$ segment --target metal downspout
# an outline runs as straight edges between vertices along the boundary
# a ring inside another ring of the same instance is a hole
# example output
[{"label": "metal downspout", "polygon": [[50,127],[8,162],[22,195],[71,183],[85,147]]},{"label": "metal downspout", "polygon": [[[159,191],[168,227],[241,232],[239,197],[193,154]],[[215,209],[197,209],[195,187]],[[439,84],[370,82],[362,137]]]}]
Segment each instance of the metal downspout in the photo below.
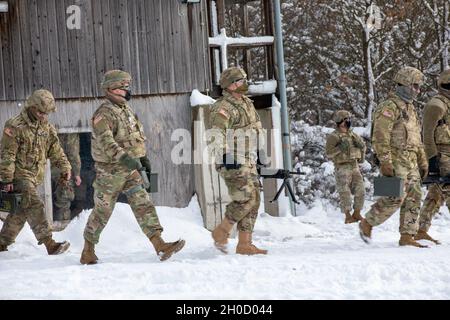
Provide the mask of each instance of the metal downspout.
[{"label": "metal downspout", "polygon": [[[288,114],[287,106],[286,83],[286,79],[284,61],[284,55],[283,42],[281,17],[280,0],[274,0],[274,12],[276,52],[277,57],[278,73],[279,78],[278,81],[278,85],[280,97],[281,109],[281,121],[282,141],[283,157],[284,169],[288,170],[292,170],[290,135],[289,119]],[[294,202],[289,197],[290,206],[292,215],[296,215],[295,206]]]}]

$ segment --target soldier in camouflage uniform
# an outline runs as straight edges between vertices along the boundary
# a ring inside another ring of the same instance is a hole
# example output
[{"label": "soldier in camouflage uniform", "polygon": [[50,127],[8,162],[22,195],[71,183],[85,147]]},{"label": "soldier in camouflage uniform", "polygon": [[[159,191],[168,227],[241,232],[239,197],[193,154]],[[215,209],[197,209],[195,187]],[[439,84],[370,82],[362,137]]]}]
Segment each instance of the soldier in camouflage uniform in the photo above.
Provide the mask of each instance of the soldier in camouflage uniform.
[{"label": "soldier in camouflage uniform", "polygon": [[130,90],[131,76],[122,70],[112,70],[105,74],[102,86],[107,100],[95,111],[92,120],[92,141],[91,150],[96,170],[96,179],[93,185],[94,189],[94,208],[88,220],[84,233],[85,244],[80,260],[81,264],[95,264],[98,260],[93,247],[98,243],[100,235],[111,215],[119,194],[123,192],[126,196],[138,223],[144,233],[148,237],[161,261],[165,260],[183,248],[185,241],[181,240],[167,244],[161,237],[162,228],[159,221],[154,205],[144,187],[140,172],[143,166],[148,168],[151,164],[146,154],[145,140],[146,139],[142,125],[126,101],[132,99]]},{"label": "soldier in camouflage uniform", "polygon": [[[326,154],[328,158],[332,159],[335,167],[335,175],[337,188],[340,198],[340,204],[341,210],[345,215],[345,224],[356,222],[362,219],[360,212],[363,207],[365,194],[364,182],[358,164],[364,162],[366,146],[364,140],[350,129],[351,125],[351,113],[345,110],[338,110],[334,116],[334,120],[337,125],[337,129],[327,137],[326,146]],[[355,197],[353,207],[354,211],[351,215],[352,205],[352,193]]]},{"label": "soldier in camouflage uniform", "polygon": [[404,181],[404,197],[380,197],[359,224],[361,237],[365,242],[370,243],[372,227],[380,225],[390,217],[400,207],[400,225],[399,229],[401,236],[399,242],[401,246],[407,245],[419,247],[424,247],[413,239],[417,232],[421,198],[421,181],[428,173],[428,162],[423,147],[421,136],[421,126],[413,102],[419,93],[424,80],[423,74],[417,69],[410,67],[404,67],[395,75],[394,80],[398,85],[395,93],[391,93],[388,99],[379,105],[374,112],[372,134],[372,145],[380,164],[381,175],[388,177],[401,177]]},{"label": "soldier in camouflage uniform", "polygon": [[[213,230],[212,235],[216,247],[223,252],[227,253],[227,244],[230,231],[236,223],[239,234],[239,240],[236,249],[236,253],[249,255],[258,254],[267,254],[267,250],[260,249],[252,244],[252,235],[257,216],[260,203],[260,188],[256,165],[257,146],[254,144],[262,127],[259,117],[251,100],[244,95],[248,92],[247,75],[241,68],[231,67],[222,72],[220,79],[220,84],[224,94],[213,106],[210,117],[212,128],[216,130],[221,139],[217,139],[215,147],[216,168],[226,183],[232,202],[227,205],[225,216],[221,223]],[[240,134],[247,134],[248,139],[245,139],[245,146],[238,146],[238,141]],[[237,134],[231,139],[225,139],[231,132]]]},{"label": "soldier in camouflage uniform", "polygon": [[70,244],[66,242],[58,243],[52,239],[52,232],[46,217],[43,204],[37,192],[37,188],[43,181],[47,158],[51,159],[51,164],[60,170],[62,180],[67,181],[71,178],[71,167],[60,145],[55,127],[48,122],[48,114],[57,110],[53,95],[48,90],[36,90],[27,100],[24,108],[20,114],[6,122],[1,142],[0,157],[0,181],[6,191],[15,191],[22,194],[22,200],[19,212],[14,214],[9,214],[4,223],[0,235],[0,251],[6,251],[8,246],[13,243],[26,222],[28,222],[40,245],[44,244],[49,255],[60,254],[67,250]]},{"label": "soldier in camouflage uniform", "polygon": [[[426,105],[424,109],[423,132],[425,152],[429,163],[429,175],[439,175],[443,177],[450,175],[450,76],[450,69],[443,71],[438,80],[438,87],[439,93],[432,98]],[[433,217],[445,200],[448,208],[450,208],[450,186],[440,185],[435,184],[430,187],[420,214],[419,225],[419,230],[415,238],[416,240],[425,239],[439,244],[439,242],[431,237],[428,233],[431,223]]]},{"label": "soldier in camouflage uniform", "polygon": [[82,181],[80,176],[81,164],[80,156],[79,152],[80,148],[79,141],[79,135],[76,133],[72,133],[68,134],[57,134],[62,147],[72,167],[72,179],[68,182],[59,180],[60,170],[52,167],[52,181],[54,193],[54,221],[66,221],[71,219],[71,209],[70,211],[71,203],[75,197],[75,193],[74,188],[80,186]]}]

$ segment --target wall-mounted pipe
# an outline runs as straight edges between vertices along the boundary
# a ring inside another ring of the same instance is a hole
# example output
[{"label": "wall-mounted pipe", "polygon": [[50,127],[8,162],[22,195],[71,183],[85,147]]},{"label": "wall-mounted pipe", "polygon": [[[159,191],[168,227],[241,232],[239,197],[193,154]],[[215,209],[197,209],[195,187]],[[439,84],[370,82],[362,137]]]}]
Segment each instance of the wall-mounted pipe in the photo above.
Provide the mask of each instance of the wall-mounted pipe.
[{"label": "wall-mounted pipe", "polygon": [[[281,127],[284,170],[292,170],[290,135],[289,119],[288,115],[286,87],[286,79],[284,61],[284,55],[281,17],[280,0],[274,0],[274,11],[275,33],[276,53],[277,57],[278,75],[278,84],[281,107]],[[291,214],[295,215],[295,203],[290,199]]]}]

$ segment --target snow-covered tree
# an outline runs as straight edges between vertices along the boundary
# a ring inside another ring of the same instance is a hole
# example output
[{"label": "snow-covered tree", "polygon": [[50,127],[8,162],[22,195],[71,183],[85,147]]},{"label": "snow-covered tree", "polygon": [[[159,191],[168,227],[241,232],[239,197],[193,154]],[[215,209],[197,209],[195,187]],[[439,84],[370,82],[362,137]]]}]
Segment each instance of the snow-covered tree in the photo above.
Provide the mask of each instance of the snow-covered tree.
[{"label": "snow-covered tree", "polygon": [[367,125],[370,121],[372,111],[376,104],[385,98],[394,85],[391,79],[396,71],[403,66],[408,65],[421,69],[426,75],[428,80],[423,99],[433,92],[434,80],[448,62],[448,5],[448,0],[396,1],[376,0],[285,0],[282,7],[283,15],[287,73],[290,96],[289,100],[292,118],[304,120],[308,123],[326,125],[335,110],[343,108],[351,111],[356,117],[356,125]]}]

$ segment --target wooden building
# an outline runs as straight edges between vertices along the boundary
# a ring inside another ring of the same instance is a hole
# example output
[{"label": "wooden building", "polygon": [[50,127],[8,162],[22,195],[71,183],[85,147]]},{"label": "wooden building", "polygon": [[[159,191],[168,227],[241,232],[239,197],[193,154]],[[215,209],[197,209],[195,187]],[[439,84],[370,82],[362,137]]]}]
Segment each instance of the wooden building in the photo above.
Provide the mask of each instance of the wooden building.
[{"label": "wooden building", "polygon": [[[134,96],[132,106],[143,123],[148,137],[147,147],[154,168],[160,177],[159,192],[152,196],[158,205],[186,207],[194,192],[193,171],[190,165],[174,165],[170,160],[171,149],[175,143],[171,143],[171,133],[176,128],[191,129],[191,115],[189,97],[192,90],[209,91],[210,81],[206,0],[196,4],[183,4],[177,0],[8,0],[8,12],[0,14],[0,130],[6,120],[20,111],[20,104],[36,89],[45,88],[51,91],[57,100],[58,112],[49,119],[63,132],[91,132],[89,122],[94,111],[99,106],[102,93],[100,85],[104,72],[113,69],[129,70],[133,77],[132,89]],[[72,5],[80,8],[80,29],[68,29],[73,17]]]},{"label": "wooden building", "polygon": [[[86,193],[92,195],[93,168],[90,153],[90,118],[101,102],[102,96],[100,85],[104,72],[113,69],[127,70],[133,76],[131,105],[143,123],[148,138],[147,149],[154,169],[159,175],[159,192],[152,195],[157,205],[183,207],[188,204],[196,188],[194,181],[194,166],[189,164],[175,165],[171,160],[171,151],[178,142],[171,139],[173,131],[181,128],[192,132],[192,111],[189,100],[192,91],[196,89],[205,94],[217,97],[220,93],[218,78],[221,71],[229,65],[241,65],[247,70],[250,80],[256,82],[276,79],[274,57],[272,0],[245,1],[239,0],[203,0],[187,3],[181,0],[7,0],[8,10],[0,13],[0,131],[7,119],[19,113],[25,100],[34,90],[42,88],[50,90],[57,100],[58,111],[49,118],[58,128],[60,133],[79,132],[81,137],[82,177],[88,184]],[[270,92],[254,93],[255,104],[260,108],[271,108],[276,87]],[[231,38],[224,44],[216,42],[221,36]],[[256,12],[250,11],[249,2],[256,3]],[[254,39],[241,42],[242,37]],[[93,207],[87,200],[86,208]]]}]

